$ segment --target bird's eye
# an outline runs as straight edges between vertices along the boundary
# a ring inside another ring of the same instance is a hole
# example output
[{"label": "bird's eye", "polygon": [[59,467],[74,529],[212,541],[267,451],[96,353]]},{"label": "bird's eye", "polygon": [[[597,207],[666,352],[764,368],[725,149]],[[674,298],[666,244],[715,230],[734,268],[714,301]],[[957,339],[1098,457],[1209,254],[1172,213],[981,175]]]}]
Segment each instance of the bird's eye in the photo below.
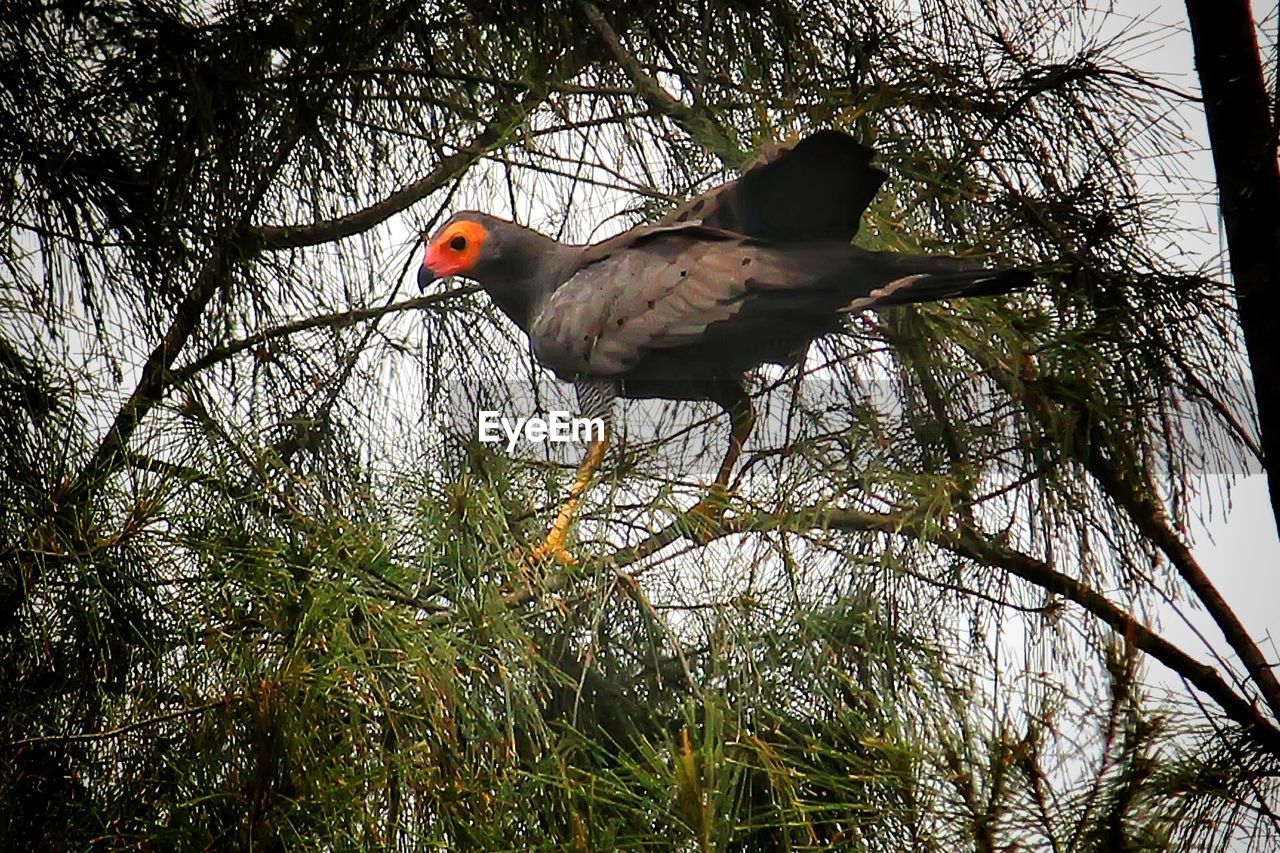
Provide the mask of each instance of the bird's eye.
[{"label": "bird's eye", "polygon": [[448,246],[455,251],[462,251],[466,249],[467,245],[467,238],[461,235],[457,235],[450,240]]}]

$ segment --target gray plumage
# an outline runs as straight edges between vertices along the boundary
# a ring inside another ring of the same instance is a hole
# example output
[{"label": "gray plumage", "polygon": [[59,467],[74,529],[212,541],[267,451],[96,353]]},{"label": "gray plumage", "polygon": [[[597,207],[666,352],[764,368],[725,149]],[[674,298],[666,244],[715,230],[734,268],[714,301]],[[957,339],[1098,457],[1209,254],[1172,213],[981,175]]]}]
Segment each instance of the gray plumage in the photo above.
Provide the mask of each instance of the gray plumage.
[{"label": "gray plumage", "polygon": [[[530,338],[536,359],[565,380],[577,383],[584,406],[620,396],[713,400],[732,413],[746,401],[741,375],[760,363],[792,363],[816,337],[837,330],[848,312],[955,297],[998,294],[1029,285],[1031,276],[1017,269],[990,270],[953,258],[870,251],[850,245],[864,210],[885,177],[869,163],[872,152],[841,132],[821,131],[788,148],[774,149],[740,177],[685,204],[657,224],[639,227],[591,246],[569,246],[512,223],[470,211],[454,215],[430,242],[421,278],[425,283],[440,274],[459,274],[476,280]],[[460,235],[475,244],[458,250]],[[451,260],[465,255],[465,267]]]}]

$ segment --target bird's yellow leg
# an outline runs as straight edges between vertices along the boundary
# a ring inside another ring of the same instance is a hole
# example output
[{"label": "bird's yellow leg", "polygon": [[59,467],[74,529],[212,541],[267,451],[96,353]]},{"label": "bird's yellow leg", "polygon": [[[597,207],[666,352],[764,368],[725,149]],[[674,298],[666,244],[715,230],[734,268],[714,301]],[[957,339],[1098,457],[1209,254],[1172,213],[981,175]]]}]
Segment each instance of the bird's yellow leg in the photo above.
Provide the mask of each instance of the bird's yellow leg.
[{"label": "bird's yellow leg", "polygon": [[561,506],[544,542],[530,553],[531,561],[540,561],[550,558],[569,565],[576,564],[576,559],[565,550],[568,533],[574,519],[580,499],[587,490],[595,473],[603,461],[610,439],[610,429],[606,426],[602,439],[592,443],[578,468],[573,482],[570,487],[568,496]]},{"label": "bird's yellow leg", "polygon": [[749,400],[744,398],[730,409],[731,429],[728,448],[715,480],[704,497],[686,513],[692,523],[693,536],[700,541],[706,541],[721,525],[728,502],[728,484],[735,466],[754,427],[755,416]]}]

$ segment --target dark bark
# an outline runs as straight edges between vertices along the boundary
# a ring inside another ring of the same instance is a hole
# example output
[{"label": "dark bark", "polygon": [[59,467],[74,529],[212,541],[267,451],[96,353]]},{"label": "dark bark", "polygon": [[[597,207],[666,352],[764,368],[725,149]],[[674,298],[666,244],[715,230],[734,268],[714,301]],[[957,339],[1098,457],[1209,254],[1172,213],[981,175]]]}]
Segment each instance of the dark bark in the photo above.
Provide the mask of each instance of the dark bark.
[{"label": "dark bark", "polygon": [[1222,3],[1205,0],[1188,0],[1187,7],[1219,191],[1221,209],[1239,312],[1256,395],[1262,447],[1273,511],[1280,529],[1280,349],[1276,340],[1280,332],[1280,169],[1277,165],[1277,129],[1272,121],[1250,4],[1241,0]]}]

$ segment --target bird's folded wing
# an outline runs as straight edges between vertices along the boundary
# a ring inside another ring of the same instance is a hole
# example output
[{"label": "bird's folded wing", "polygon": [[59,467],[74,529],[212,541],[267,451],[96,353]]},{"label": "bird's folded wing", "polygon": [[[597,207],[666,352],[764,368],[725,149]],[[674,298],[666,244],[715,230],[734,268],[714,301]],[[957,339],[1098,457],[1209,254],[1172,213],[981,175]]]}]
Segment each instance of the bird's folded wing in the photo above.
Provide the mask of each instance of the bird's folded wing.
[{"label": "bird's folded wing", "polygon": [[593,248],[575,274],[552,295],[530,327],[536,357],[564,379],[617,377],[632,369],[649,352],[696,345],[699,361],[719,363],[727,370],[787,358],[814,337],[836,327],[844,314],[875,308],[961,297],[1001,294],[1028,286],[1033,279],[1025,269],[987,269],[970,261],[950,257],[874,252],[836,241],[772,244],[697,225],[637,229]]},{"label": "bird's folded wing", "polygon": [[[743,337],[771,320],[750,307],[763,294],[802,289],[819,279],[789,252],[698,226],[660,228],[634,235],[631,241],[581,269],[552,296],[530,329],[537,358],[565,378],[620,376],[649,351],[689,345],[732,331],[737,346],[752,344]],[[794,295],[785,304],[800,306]]]}]

